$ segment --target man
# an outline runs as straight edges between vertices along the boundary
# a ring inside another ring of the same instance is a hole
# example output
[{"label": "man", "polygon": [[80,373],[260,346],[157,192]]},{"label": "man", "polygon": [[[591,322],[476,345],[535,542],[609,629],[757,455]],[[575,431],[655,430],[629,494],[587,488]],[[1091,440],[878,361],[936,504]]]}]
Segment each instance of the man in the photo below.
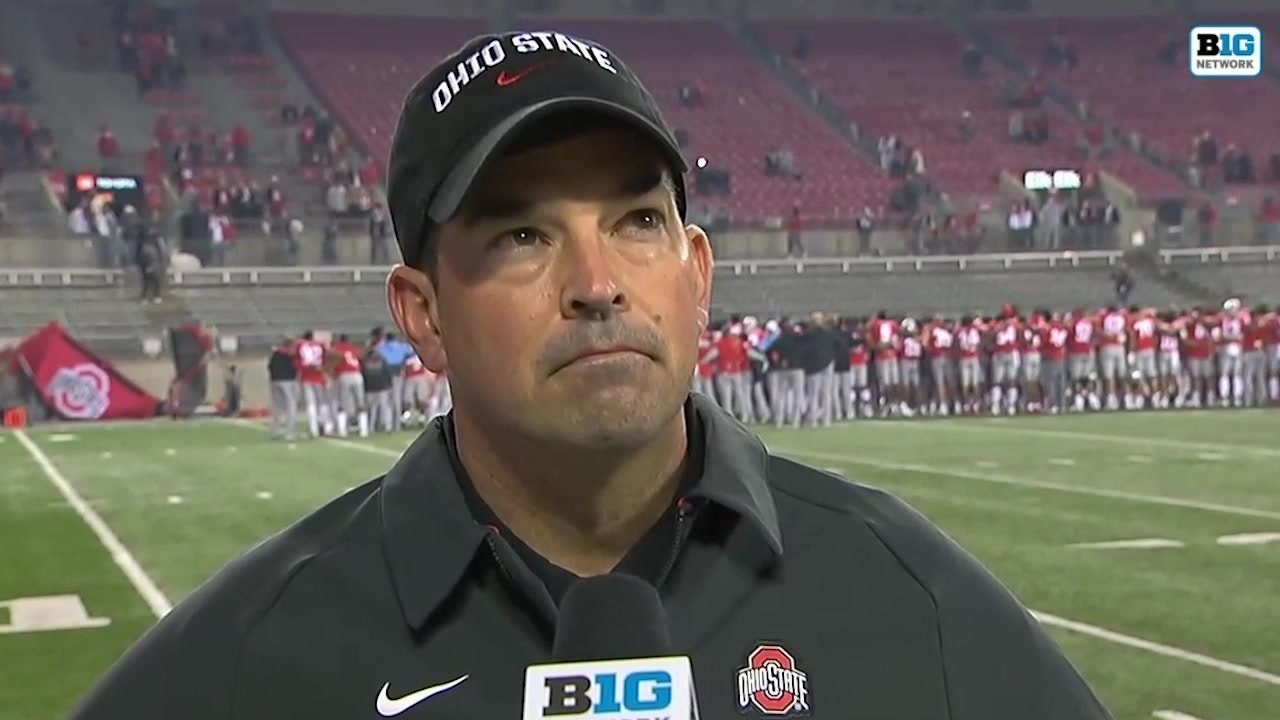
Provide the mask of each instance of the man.
[{"label": "man", "polygon": [[393,387],[393,371],[382,353],[379,342],[371,338],[360,360],[363,387],[369,415],[368,425],[372,432],[380,431],[393,432],[399,429],[400,423],[392,401]]},{"label": "man", "polygon": [[286,337],[281,339],[273,349],[268,361],[268,371],[271,399],[270,431],[273,438],[282,438],[291,442],[297,439],[298,403],[298,370],[294,360],[295,351],[291,339]]},{"label": "man", "polygon": [[326,368],[327,346],[316,338],[313,331],[307,330],[294,347],[295,359],[299,372],[303,401],[306,411],[310,436],[314,438],[329,434],[333,428],[333,417],[328,388],[328,379]]},{"label": "man", "polygon": [[690,654],[702,678],[701,715],[711,718],[735,717],[742,706],[730,677],[765,639],[798,650],[788,679],[797,711],[935,720],[1102,720],[1109,715],[1037,622],[997,581],[924,518],[889,495],[769,454],[757,438],[709,400],[689,393],[699,334],[708,321],[713,263],[708,236],[685,218],[684,161],[653,100],[621,61],[595,43],[548,32],[478,37],[432,71],[409,94],[391,149],[388,202],[405,265],[392,268],[387,284],[390,313],[428,367],[450,379],[454,412],[431,425],[387,475],[360,486],[253,550],[183,603],[126,655],[72,718],[308,718],[401,717],[503,718],[521,713],[525,667],[549,660],[561,596],[579,577],[622,571],[660,586],[674,647]]},{"label": "man", "polygon": [[338,437],[346,437],[349,431],[351,418],[356,418],[359,435],[365,438],[369,433],[368,406],[366,400],[364,378],[362,367],[363,348],[351,342],[346,335],[339,335],[332,348],[334,359],[334,379],[337,396],[335,400],[337,433]]},{"label": "man", "polygon": [[402,420],[407,393],[405,387],[408,360],[414,355],[413,348],[394,333],[383,333],[379,327],[377,333],[381,339],[374,341],[387,365],[392,382],[391,393],[392,411],[394,415],[393,430],[398,431]]}]

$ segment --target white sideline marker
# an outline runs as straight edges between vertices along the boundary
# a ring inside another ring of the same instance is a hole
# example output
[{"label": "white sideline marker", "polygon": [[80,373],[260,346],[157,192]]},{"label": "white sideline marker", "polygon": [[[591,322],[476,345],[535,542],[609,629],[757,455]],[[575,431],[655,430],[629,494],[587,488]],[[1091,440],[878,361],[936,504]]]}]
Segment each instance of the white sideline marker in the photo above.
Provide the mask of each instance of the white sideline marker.
[{"label": "white sideline marker", "polygon": [[975,463],[977,467],[989,469],[993,469],[999,467],[999,464],[993,461],[985,460],[980,460]]},{"label": "white sideline marker", "polygon": [[172,448],[166,448],[163,453],[167,456],[172,456],[176,455],[176,450]]},{"label": "white sideline marker", "polygon": [[256,493],[256,498],[263,500],[267,500],[272,499],[273,495],[270,491],[261,491]]},{"label": "white sideline marker", "polygon": [[171,495],[166,498],[169,505],[175,505],[182,504],[185,500],[180,496],[175,495]]},{"label": "white sideline marker", "polygon": [[112,455],[111,451],[103,451],[100,455],[101,459],[109,459],[113,456]]},{"label": "white sideline marker", "polygon": [[172,610],[172,604],[149,575],[144,570],[133,555],[101,517],[71,485],[53,463],[45,452],[21,430],[14,430],[14,436],[24,448],[71,507],[93,532],[110,556],[157,618],[162,618]]},{"label": "white sideline marker", "polygon": [[1049,461],[1050,464],[1060,466],[1074,466],[1076,462],[1072,459],[1066,458],[1051,458]]},{"label": "white sideline marker", "polygon": [[1138,538],[1140,539],[1121,540],[1085,543],[1077,543],[1066,546],[1072,549],[1093,549],[1097,550],[1120,549],[1147,549],[1180,548],[1185,547],[1184,543],[1175,540],[1162,538]]},{"label": "white sideline marker", "polygon": [[73,434],[61,433],[56,433],[48,436],[48,440],[51,442],[60,443],[71,442],[76,440],[77,436]]},{"label": "white sideline marker", "polygon": [[1203,720],[1200,718],[1182,712],[1171,710],[1158,710],[1153,712],[1152,717],[1158,720]]},{"label": "white sideline marker", "polygon": [[1280,542],[1280,532],[1260,532],[1258,533],[1248,533],[1229,535],[1218,537],[1216,541],[1219,546],[1234,546],[1257,545]]},{"label": "white sideline marker", "polygon": [[1129,462],[1141,464],[1148,464],[1152,462],[1152,458],[1148,456],[1142,455],[1130,455],[1127,459]]},{"label": "white sideline marker", "polygon": [[1202,452],[1196,454],[1196,458],[1207,461],[1220,461],[1228,458],[1225,454],[1213,452]]}]

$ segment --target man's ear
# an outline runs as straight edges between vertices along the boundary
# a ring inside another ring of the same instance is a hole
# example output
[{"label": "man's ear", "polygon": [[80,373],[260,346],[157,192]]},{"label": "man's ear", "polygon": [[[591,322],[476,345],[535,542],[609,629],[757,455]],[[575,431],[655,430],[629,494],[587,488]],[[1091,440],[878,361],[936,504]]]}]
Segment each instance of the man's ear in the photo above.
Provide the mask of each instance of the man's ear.
[{"label": "man's ear", "polygon": [[695,289],[699,312],[700,330],[705,328],[708,321],[714,271],[714,258],[710,240],[706,232],[698,225],[690,224],[684,228],[690,249],[690,259],[695,268]]},{"label": "man's ear", "polygon": [[426,273],[403,265],[396,265],[390,270],[386,283],[387,304],[391,315],[402,335],[411,344],[426,367],[435,374],[443,374],[448,368],[447,356],[443,344],[443,334],[440,329],[436,287]]}]

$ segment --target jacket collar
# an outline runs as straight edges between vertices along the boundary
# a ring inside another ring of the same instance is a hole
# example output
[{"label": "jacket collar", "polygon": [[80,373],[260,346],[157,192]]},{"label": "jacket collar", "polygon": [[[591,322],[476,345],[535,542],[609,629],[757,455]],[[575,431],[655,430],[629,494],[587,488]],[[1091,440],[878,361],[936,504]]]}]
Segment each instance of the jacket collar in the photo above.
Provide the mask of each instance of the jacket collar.
[{"label": "jacket collar", "polygon": [[[380,494],[382,540],[395,590],[406,622],[416,630],[424,626],[436,608],[451,594],[467,572],[490,531],[471,517],[448,446],[453,414],[433,421],[383,478]],[[703,472],[689,495],[708,499],[749,521],[778,559],[783,548],[776,507],[768,483],[769,456],[761,440],[704,396],[692,395],[686,403],[685,412],[696,413],[704,438]]]}]

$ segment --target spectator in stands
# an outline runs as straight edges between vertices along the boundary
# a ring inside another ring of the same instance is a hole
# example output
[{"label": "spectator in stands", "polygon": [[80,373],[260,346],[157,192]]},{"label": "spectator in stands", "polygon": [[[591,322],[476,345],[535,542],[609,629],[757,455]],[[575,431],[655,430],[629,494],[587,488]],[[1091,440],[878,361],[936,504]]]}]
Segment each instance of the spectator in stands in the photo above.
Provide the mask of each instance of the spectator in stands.
[{"label": "spectator in stands", "polygon": [[961,141],[966,144],[974,142],[976,132],[974,120],[972,113],[967,109],[962,111],[959,127],[959,133]]},{"label": "spectator in stands", "polygon": [[1079,56],[1073,43],[1059,35],[1054,35],[1050,39],[1045,49],[1043,62],[1046,67],[1059,67],[1073,70],[1079,64]]},{"label": "spectator in stands", "polygon": [[141,283],[141,293],[140,298],[144,303],[149,302],[157,304],[161,302],[161,278],[163,271],[159,250],[154,242],[144,242],[136,258],[136,263],[139,271]]},{"label": "spectator in stands", "polygon": [[99,133],[97,141],[97,149],[100,159],[100,165],[103,172],[114,172],[119,156],[120,148],[118,139],[112,129],[106,123],[99,126]]},{"label": "spectator in stands", "polygon": [[881,170],[893,177],[901,177],[903,173],[894,174],[893,168],[895,160],[899,158],[901,154],[902,145],[900,139],[894,135],[880,137],[877,143],[877,150],[879,157]]},{"label": "spectator in stands", "polygon": [[1160,44],[1156,54],[1157,61],[1167,65],[1174,66],[1179,63],[1179,54],[1185,42],[1184,38],[1180,37],[1166,37]]},{"label": "spectator in stands", "polygon": [[1010,140],[1016,142],[1024,142],[1027,140],[1026,119],[1026,115],[1024,111],[1019,109],[1015,109],[1010,113],[1008,122],[1007,135]]},{"label": "spectator in stands", "polygon": [[209,261],[210,266],[219,267],[224,266],[226,262],[226,253],[232,239],[229,235],[233,232],[234,225],[227,216],[215,211],[208,214],[208,225],[210,246]]},{"label": "spectator in stands", "polygon": [[232,130],[230,134],[231,151],[233,157],[234,163],[242,167],[248,167],[250,159],[250,149],[252,142],[252,137],[246,126],[241,122],[237,122]]},{"label": "spectator in stands", "polygon": [[1221,163],[1222,167],[1222,174],[1224,182],[1232,184],[1246,184],[1256,182],[1256,175],[1251,155],[1246,151],[1240,149],[1233,144],[1228,144],[1222,155]]},{"label": "spectator in stands", "polygon": [[1192,140],[1193,150],[1193,156],[1197,164],[1203,167],[1209,167],[1219,164],[1219,150],[1217,140],[1208,129]]},{"label": "spectator in stands", "polygon": [[700,83],[693,82],[683,84],[679,87],[678,94],[678,100],[681,105],[688,107],[695,107],[701,104],[703,97],[703,91]]},{"label": "spectator in stands", "polygon": [[1095,121],[1089,123],[1082,129],[1079,142],[1079,146],[1086,158],[1093,159],[1105,156],[1110,150],[1107,133],[1100,122]]},{"label": "spectator in stands", "polygon": [[17,75],[14,67],[2,58],[0,58],[0,103],[6,103],[11,102],[17,97]]},{"label": "spectator in stands", "polygon": [[804,222],[798,205],[793,207],[792,211],[786,223],[787,239],[787,246],[786,251],[788,257],[804,257],[806,253],[802,237],[804,229]]},{"label": "spectator in stands", "polygon": [[1023,251],[1033,249],[1034,244],[1033,240],[1036,224],[1036,214],[1029,201],[1020,201],[1012,205],[1007,214],[1006,223],[1008,233],[1007,238],[1008,248],[1013,251]]},{"label": "spectator in stands", "polygon": [[793,152],[785,147],[777,147],[765,156],[765,175],[778,176],[793,179],[801,179],[801,173],[797,170]]},{"label": "spectator in stands", "polygon": [[1038,246],[1050,251],[1056,251],[1062,248],[1063,243],[1062,232],[1064,222],[1069,206],[1062,194],[1052,189],[1048,194],[1037,215],[1039,222],[1037,223],[1040,239]]},{"label": "spectator in stands", "polygon": [[1280,244],[1280,203],[1275,196],[1269,194],[1263,199],[1259,215],[1260,235],[1262,244],[1270,246]]},{"label": "spectator in stands", "polygon": [[390,263],[390,256],[389,247],[392,230],[389,218],[382,203],[377,203],[373,207],[368,219],[368,230],[370,245],[370,264],[375,265]]},{"label": "spectator in stands", "polygon": [[985,59],[985,55],[976,45],[969,43],[963,48],[961,58],[961,67],[964,74],[969,77],[976,77],[981,75]]},{"label": "spectator in stands", "polygon": [[347,186],[339,182],[336,177],[330,181],[325,193],[325,203],[328,213],[333,216],[342,215],[347,213],[348,209]]},{"label": "spectator in stands", "polygon": [[908,177],[922,177],[926,175],[926,166],[925,159],[921,146],[912,147],[908,156],[907,169]]},{"label": "spectator in stands", "polygon": [[336,220],[330,219],[325,225],[322,236],[321,250],[322,262],[326,264],[338,264],[338,252],[337,248],[339,235],[339,228]]},{"label": "spectator in stands", "polygon": [[1134,282],[1126,261],[1120,260],[1112,272],[1111,277],[1113,285],[1113,289],[1119,305],[1124,306],[1129,305],[1129,299],[1134,287]]},{"label": "spectator in stands", "polygon": [[1050,122],[1048,114],[1042,106],[1028,112],[1026,119],[1025,132],[1027,142],[1034,145],[1044,145],[1048,143],[1050,138]]},{"label": "spectator in stands", "polygon": [[867,255],[871,254],[876,223],[876,213],[869,207],[865,206],[856,221],[856,229],[858,234],[859,242],[858,253],[861,255]]},{"label": "spectator in stands", "polygon": [[1200,203],[1196,211],[1197,229],[1198,240],[1200,247],[1211,247],[1214,243],[1214,232],[1217,219],[1216,209],[1210,200],[1204,199]]}]

